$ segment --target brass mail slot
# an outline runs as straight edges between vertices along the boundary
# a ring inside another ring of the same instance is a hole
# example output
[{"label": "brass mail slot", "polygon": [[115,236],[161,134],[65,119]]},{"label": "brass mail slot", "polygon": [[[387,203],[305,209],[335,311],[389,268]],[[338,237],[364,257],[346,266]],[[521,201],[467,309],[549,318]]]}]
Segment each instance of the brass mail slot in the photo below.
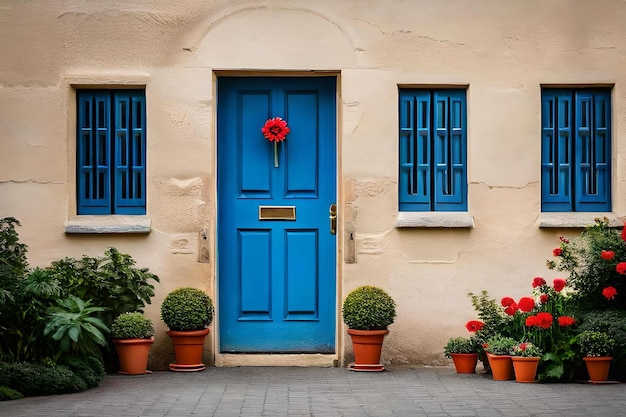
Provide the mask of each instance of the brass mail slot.
[{"label": "brass mail slot", "polygon": [[259,220],[296,220],[296,206],[259,206]]}]

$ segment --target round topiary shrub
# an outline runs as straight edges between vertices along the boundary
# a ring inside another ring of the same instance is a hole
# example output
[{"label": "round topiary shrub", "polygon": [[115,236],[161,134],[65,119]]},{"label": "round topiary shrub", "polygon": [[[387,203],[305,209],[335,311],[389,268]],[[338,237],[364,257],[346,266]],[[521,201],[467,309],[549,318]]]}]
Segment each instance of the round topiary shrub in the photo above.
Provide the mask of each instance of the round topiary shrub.
[{"label": "round topiary shrub", "polygon": [[390,295],[380,288],[371,286],[361,286],[350,293],[344,301],[342,310],[344,323],[351,329],[356,330],[383,330],[387,329],[388,325],[392,324],[396,315],[395,309],[396,305]]},{"label": "round topiary shrub", "polygon": [[150,339],[154,334],[154,329],[152,321],[141,313],[137,312],[129,312],[120,314],[113,322],[111,328],[111,334],[113,339],[131,339],[135,338],[142,339]]},{"label": "round topiary shrub", "polygon": [[161,317],[170,330],[177,331],[203,330],[212,322],[213,316],[213,304],[211,299],[205,292],[195,288],[186,287],[174,290],[167,295],[161,306]]}]

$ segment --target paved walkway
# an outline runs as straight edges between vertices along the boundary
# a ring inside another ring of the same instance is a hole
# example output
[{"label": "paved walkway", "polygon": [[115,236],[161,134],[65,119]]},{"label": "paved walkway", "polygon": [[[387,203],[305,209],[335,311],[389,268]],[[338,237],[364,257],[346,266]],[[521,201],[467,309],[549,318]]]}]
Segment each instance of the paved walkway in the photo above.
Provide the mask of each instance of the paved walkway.
[{"label": "paved walkway", "polygon": [[512,381],[492,381],[490,376],[481,374],[455,374],[453,368],[403,367],[390,367],[384,372],[354,372],[344,368],[241,367],[237,368],[209,368],[203,372],[185,373],[163,371],[143,376],[109,375],[99,387],[82,393],[43,397],[34,397],[11,401],[0,402],[0,416],[38,416],[95,416],[99,417],[118,416],[304,416],[486,416],[538,416],[545,417],[560,416],[603,417],[626,416],[626,384],[593,385],[589,384],[525,384]]}]

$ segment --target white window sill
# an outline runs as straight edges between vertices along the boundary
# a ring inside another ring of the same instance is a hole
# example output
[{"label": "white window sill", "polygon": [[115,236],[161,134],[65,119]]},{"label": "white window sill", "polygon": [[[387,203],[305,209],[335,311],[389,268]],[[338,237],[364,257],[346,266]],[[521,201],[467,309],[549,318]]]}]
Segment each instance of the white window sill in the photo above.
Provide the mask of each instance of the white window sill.
[{"label": "white window sill", "polygon": [[144,233],[149,233],[151,229],[151,219],[145,216],[117,215],[105,215],[101,216],[92,215],[88,216],[78,216],[66,222],[65,223],[65,234],[121,234]]},{"label": "white window sill", "polygon": [[614,213],[608,212],[542,212],[538,219],[538,228],[584,228],[588,226],[594,226],[596,218],[607,218],[611,227],[622,227],[624,224],[622,220]]},{"label": "white window sill", "polygon": [[466,212],[398,212],[395,224],[395,228],[467,228],[471,229],[475,227],[473,217]]}]

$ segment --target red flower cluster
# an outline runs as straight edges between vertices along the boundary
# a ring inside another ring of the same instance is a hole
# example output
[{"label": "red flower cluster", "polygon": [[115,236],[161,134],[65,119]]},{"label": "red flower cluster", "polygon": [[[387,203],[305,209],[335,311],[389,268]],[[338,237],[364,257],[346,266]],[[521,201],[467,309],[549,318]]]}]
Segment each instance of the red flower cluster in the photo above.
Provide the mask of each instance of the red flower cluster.
[{"label": "red flower cluster", "polygon": [[519,300],[518,304],[519,308],[522,312],[529,312],[533,310],[535,306],[535,302],[533,298],[531,297],[523,297]]},{"label": "red flower cluster", "polygon": [[546,304],[549,300],[549,296],[546,294],[541,294],[540,297],[540,303],[542,304]]},{"label": "red flower cluster", "polygon": [[551,326],[553,321],[553,315],[547,312],[541,312],[536,315],[531,316],[527,317],[525,324],[529,327],[533,327],[533,326],[542,328],[547,329]]},{"label": "red flower cluster", "polygon": [[518,304],[510,297],[503,297],[501,300],[501,305],[506,308],[505,309],[505,313],[510,316],[516,315],[515,314],[518,309]]},{"label": "red flower cluster", "polygon": [[284,141],[291,128],[287,127],[287,122],[280,117],[274,117],[274,118],[267,120],[265,124],[261,130],[265,138],[266,138],[271,142],[279,142]]},{"label": "red flower cluster", "polygon": [[544,278],[540,277],[535,277],[533,280],[532,287],[535,288],[539,287],[543,285],[546,285],[546,282]]},{"label": "red flower cluster", "polygon": [[557,257],[562,255],[563,251],[561,248],[556,248],[554,249],[553,250],[553,255]]},{"label": "red flower cluster", "polygon": [[615,252],[613,251],[602,250],[601,255],[601,257],[605,260],[611,260],[614,258]]},{"label": "red flower cluster", "polygon": [[604,288],[602,292],[602,295],[609,300],[611,300],[617,295],[617,291],[614,287],[610,286],[605,288]]},{"label": "red flower cluster", "polygon": [[471,320],[467,322],[465,326],[468,331],[472,333],[482,330],[485,325],[485,323],[481,321],[475,320]]},{"label": "red flower cluster", "polygon": [[572,325],[576,322],[575,319],[569,316],[561,316],[559,317],[558,318],[558,323],[560,327],[568,327]]},{"label": "red flower cluster", "polygon": [[616,265],[616,270],[619,274],[623,275],[626,274],[626,262],[621,262]]},{"label": "red flower cluster", "polygon": [[553,281],[553,286],[555,291],[558,292],[559,292],[564,289],[564,288],[566,284],[566,280],[562,278],[555,278]]}]

